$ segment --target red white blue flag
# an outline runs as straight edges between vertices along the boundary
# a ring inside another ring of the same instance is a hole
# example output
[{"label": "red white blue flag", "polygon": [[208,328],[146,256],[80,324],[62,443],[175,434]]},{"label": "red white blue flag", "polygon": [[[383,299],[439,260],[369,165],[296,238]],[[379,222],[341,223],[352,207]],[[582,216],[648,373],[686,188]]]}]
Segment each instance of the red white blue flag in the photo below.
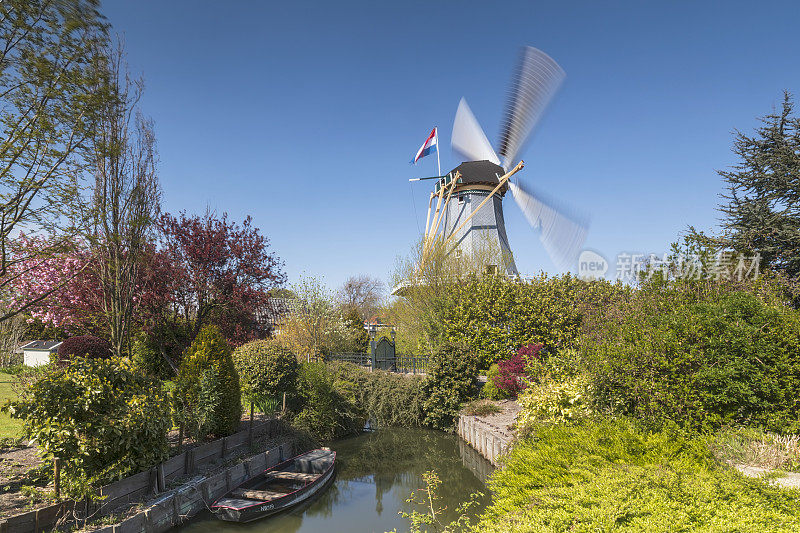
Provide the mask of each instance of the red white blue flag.
[{"label": "red white blue flag", "polygon": [[414,164],[420,159],[432,153],[437,152],[438,140],[438,132],[435,126],[429,135],[426,140],[416,154],[415,158],[410,162]]}]

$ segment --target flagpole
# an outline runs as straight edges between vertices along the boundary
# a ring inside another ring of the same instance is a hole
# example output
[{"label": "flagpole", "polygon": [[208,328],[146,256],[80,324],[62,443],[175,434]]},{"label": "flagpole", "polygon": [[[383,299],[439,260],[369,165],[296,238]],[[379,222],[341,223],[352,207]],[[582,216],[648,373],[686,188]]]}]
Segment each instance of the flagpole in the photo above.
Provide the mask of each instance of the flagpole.
[{"label": "flagpole", "polygon": [[437,152],[437,163],[438,175],[442,176],[441,175],[441,171],[440,160],[438,145],[438,127],[435,127],[435,133],[437,144],[436,142]]}]

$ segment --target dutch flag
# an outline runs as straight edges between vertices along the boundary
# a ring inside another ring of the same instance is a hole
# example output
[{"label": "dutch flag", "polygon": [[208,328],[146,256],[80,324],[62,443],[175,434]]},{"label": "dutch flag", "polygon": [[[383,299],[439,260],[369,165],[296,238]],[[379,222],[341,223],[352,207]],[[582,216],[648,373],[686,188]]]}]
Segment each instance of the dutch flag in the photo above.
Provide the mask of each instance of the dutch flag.
[{"label": "dutch flag", "polygon": [[438,140],[438,134],[437,129],[435,126],[429,135],[426,140],[416,154],[415,158],[410,162],[414,164],[420,159],[432,153],[437,152]]}]

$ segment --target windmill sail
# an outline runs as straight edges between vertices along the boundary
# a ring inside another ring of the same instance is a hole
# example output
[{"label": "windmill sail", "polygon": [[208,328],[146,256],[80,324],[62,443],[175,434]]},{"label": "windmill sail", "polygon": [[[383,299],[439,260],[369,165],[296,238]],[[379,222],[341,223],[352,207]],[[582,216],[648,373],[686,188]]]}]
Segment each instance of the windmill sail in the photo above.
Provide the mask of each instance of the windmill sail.
[{"label": "windmill sail", "polygon": [[542,200],[540,196],[524,189],[520,184],[512,181],[510,186],[514,199],[533,228],[540,230],[540,239],[545,249],[557,267],[562,270],[567,270],[574,266],[588,233],[588,220],[584,216],[571,212],[566,207],[558,206],[555,202]]},{"label": "windmill sail", "polygon": [[459,103],[454,122],[451,140],[452,148],[464,157],[469,161],[477,161],[486,160],[498,165],[501,163],[479,124],[471,111],[463,97]]},{"label": "windmill sail", "polygon": [[513,78],[499,140],[498,151],[504,167],[511,168],[518,154],[552,98],[564,79],[565,73],[557,63],[545,53],[535,48],[524,47],[519,64]]}]

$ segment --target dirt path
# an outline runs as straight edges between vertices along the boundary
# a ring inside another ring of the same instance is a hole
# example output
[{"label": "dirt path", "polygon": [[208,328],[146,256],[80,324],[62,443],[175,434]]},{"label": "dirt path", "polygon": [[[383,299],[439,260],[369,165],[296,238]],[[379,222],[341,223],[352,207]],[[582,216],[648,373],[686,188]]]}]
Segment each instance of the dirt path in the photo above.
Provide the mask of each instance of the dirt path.
[{"label": "dirt path", "polygon": [[[771,478],[769,482],[783,488],[796,489],[800,490],[800,473],[792,472],[788,472],[779,477]],[[734,465],[736,469],[746,476],[749,477],[760,478],[771,474],[776,471],[772,469],[753,466],[739,465]]]},{"label": "dirt path", "polygon": [[512,428],[522,407],[514,400],[502,400],[494,402],[501,410],[500,412],[488,415],[480,416],[476,416],[477,419],[485,424],[490,426],[497,432],[509,439],[515,437],[515,432]]},{"label": "dirt path", "polygon": [[0,516],[5,516],[21,512],[27,507],[35,505],[43,500],[43,495],[36,495],[41,491],[30,489],[22,490],[23,486],[31,487],[35,485],[34,480],[29,476],[29,472],[34,468],[42,464],[36,448],[24,446],[17,448],[5,449],[0,452]]}]

